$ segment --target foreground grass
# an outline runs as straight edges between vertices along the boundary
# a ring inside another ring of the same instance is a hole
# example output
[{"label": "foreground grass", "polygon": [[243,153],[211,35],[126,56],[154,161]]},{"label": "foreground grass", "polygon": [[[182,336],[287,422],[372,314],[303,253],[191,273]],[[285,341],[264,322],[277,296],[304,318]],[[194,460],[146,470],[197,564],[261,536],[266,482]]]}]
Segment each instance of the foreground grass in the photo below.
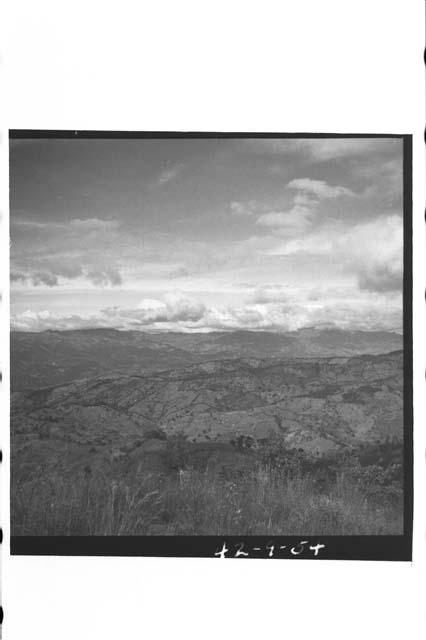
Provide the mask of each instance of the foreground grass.
[{"label": "foreground grass", "polygon": [[299,474],[292,477],[285,476],[272,467],[266,465],[230,480],[205,471],[192,470],[166,475],[135,475],[124,480],[114,480],[101,474],[85,475],[70,479],[55,472],[44,478],[34,476],[12,487],[11,517],[12,535],[286,535],[363,535],[398,534],[402,532],[402,503],[382,503],[370,497],[352,480],[339,475],[326,489],[318,490],[315,475]]}]

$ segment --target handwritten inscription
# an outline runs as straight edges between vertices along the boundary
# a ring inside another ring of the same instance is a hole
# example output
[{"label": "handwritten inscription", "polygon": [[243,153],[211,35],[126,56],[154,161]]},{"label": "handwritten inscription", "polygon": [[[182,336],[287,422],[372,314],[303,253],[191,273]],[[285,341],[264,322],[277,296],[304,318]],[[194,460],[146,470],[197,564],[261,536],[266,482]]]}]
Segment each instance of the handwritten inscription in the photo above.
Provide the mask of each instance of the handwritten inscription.
[{"label": "handwritten inscription", "polygon": [[275,541],[271,541],[263,546],[252,546],[242,542],[229,544],[224,540],[222,547],[216,551],[214,555],[219,558],[259,557],[265,557],[274,558],[272,557],[299,556],[310,557],[315,558],[319,556],[322,549],[325,549],[325,545],[319,542],[314,545],[307,540],[302,540],[294,545],[281,545]]}]

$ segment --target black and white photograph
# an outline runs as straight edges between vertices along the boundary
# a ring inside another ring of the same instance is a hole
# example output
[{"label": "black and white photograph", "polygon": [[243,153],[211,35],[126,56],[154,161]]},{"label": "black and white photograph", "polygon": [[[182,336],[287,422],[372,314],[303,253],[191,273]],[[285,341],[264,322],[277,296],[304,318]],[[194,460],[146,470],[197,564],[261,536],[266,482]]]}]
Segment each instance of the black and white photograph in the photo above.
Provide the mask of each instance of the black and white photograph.
[{"label": "black and white photograph", "polygon": [[260,640],[399,640],[424,638],[426,558],[425,301],[424,6],[402,0],[265,0],[128,2],[9,1],[0,30],[0,84],[3,88],[0,123],[0,636],[7,640]]},{"label": "black and white photograph", "polygon": [[11,429],[11,540],[26,537],[216,537],[313,538],[332,536],[403,536],[410,518],[411,429],[409,301],[404,293],[404,226],[411,225],[408,136],[197,134],[128,135],[76,132],[10,132]]}]

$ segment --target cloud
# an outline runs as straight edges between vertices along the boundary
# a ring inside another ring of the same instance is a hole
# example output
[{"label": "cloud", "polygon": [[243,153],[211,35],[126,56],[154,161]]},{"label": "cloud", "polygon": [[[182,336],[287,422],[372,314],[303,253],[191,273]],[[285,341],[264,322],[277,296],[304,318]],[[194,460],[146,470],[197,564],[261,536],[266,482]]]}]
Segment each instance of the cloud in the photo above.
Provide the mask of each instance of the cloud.
[{"label": "cloud", "polygon": [[317,201],[307,194],[305,193],[299,193],[294,196],[293,200],[294,204],[313,207],[317,205]]},{"label": "cloud", "polygon": [[50,312],[49,310],[37,311],[26,310],[25,312],[11,315],[11,326],[12,330],[23,331],[33,331],[37,332],[47,330],[67,330],[89,328],[93,328],[100,325],[96,323],[97,317],[93,316],[86,318],[73,314],[58,314]]},{"label": "cloud", "polygon": [[190,297],[176,293],[171,294],[166,294],[162,300],[152,299],[143,299],[137,306],[138,318],[145,323],[180,322],[195,322],[200,320],[204,315],[206,308],[204,304]]},{"label": "cloud", "polygon": [[95,217],[87,218],[75,218],[62,222],[53,221],[33,220],[26,218],[21,218],[15,216],[11,218],[11,226],[24,229],[32,229],[44,231],[61,230],[71,232],[80,230],[87,231],[117,230],[120,226],[120,222],[116,219],[104,219]]},{"label": "cloud", "polygon": [[247,329],[256,330],[290,331],[309,326],[326,325],[349,329],[380,329],[400,330],[402,320],[400,296],[365,292],[354,297],[354,290],[336,292],[330,291],[328,296],[321,296],[319,300],[308,291],[275,286],[263,289],[258,289],[243,303],[214,306],[208,306],[196,298],[180,293],[171,293],[159,298],[144,298],[134,308],[108,307],[86,317],[73,314],[55,314],[46,310],[39,312],[27,311],[13,315],[11,320],[13,329],[37,331],[48,329],[69,329],[105,327],[121,329],[184,331],[203,331]]},{"label": "cloud", "polygon": [[257,202],[253,200],[249,201],[242,202],[238,201],[234,201],[230,203],[229,207],[232,215],[239,216],[251,216],[261,209],[261,210],[265,208],[264,206]]},{"label": "cloud", "polygon": [[156,186],[161,186],[166,184],[175,180],[183,168],[183,164],[178,164],[173,167],[167,168],[162,171],[159,176],[156,182]]},{"label": "cloud", "polygon": [[46,285],[50,287],[57,286],[58,282],[57,276],[53,274],[49,273],[37,273],[31,276],[31,281],[34,286],[41,285]]},{"label": "cloud", "polygon": [[380,292],[401,290],[403,266],[403,221],[400,215],[392,214],[357,224],[345,226],[341,223],[330,224],[299,237],[291,238],[285,242],[274,246],[269,251],[270,255],[303,256],[323,256],[336,265],[336,269],[355,276],[361,290],[375,291]]},{"label": "cloud", "polygon": [[402,270],[397,264],[391,265],[375,264],[368,269],[361,268],[358,275],[358,281],[360,289],[375,292],[398,291],[402,291],[403,282],[402,279]]},{"label": "cloud", "polygon": [[230,203],[230,210],[232,214],[232,215],[241,216],[250,216],[253,214],[253,210],[244,203],[235,201]]},{"label": "cloud", "polygon": [[402,288],[403,258],[403,222],[401,217],[397,215],[389,215],[357,225],[343,233],[334,242],[333,247],[345,270],[355,272],[360,289],[379,292],[384,291],[395,291]]},{"label": "cloud", "polygon": [[27,285],[30,283],[34,286],[46,286],[51,287],[60,286],[65,281],[74,280],[78,278],[83,278],[89,281],[96,286],[116,286],[122,284],[122,280],[120,272],[116,268],[110,267],[97,267],[82,266],[78,261],[63,259],[50,259],[34,261],[32,267],[26,270],[13,271],[11,275],[11,282],[20,282]]},{"label": "cloud", "polygon": [[256,225],[267,227],[282,234],[296,236],[306,232],[311,227],[318,210],[319,202],[324,199],[333,199],[344,196],[354,196],[355,194],[350,190],[342,186],[331,186],[326,181],[307,178],[292,179],[286,186],[286,189],[295,190],[297,193],[293,196],[291,209],[284,211],[271,211],[263,213],[256,218]]},{"label": "cloud", "polygon": [[119,220],[113,219],[102,219],[94,217],[95,218],[87,218],[85,219],[75,218],[70,221],[70,226],[74,228],[81,229],[89,231],[110,230],[115,230],[119,228],[120,224]]},{"label": "cloud", "polygon": [[103,269],[96,269],[88,271],[85,275],[86,278],[91,281],[94,285],[99,286],[117,286],[122,284],[122,278],[120,272],[114,268],[110,267]]},{"label": "cloud", "polygon": [[[349,323],[362,323],[361,312],[372,323],[373,296],[378,293],[377,318],[387,318],[389,301],[398,300],[402,274],[402,218],[392,215],[402,210],[402,154],[399,140],[331,139],[301,139],[226,141],[214,157],[206,140],[193,149],[163,149],[156,145],[149,162],[135,166],[136,152],[120,180],[116,172],[116,152],[112,153],[112,172],[100,175],[98,166],[87,185],[85,167],[79,165],[74,184],[66,172],[54,179],[58,191],[41,190],[37,181],[33,203],[26,187],[16,194],[12,219],[12,281],[17,295],[13,303],[18,309],[46,309],[79,315],[29,319],[24,322],[85,325],[187,330],[207,330],[211,328],[257,328],[299,326],[317,316],[330,316],[334,307],[340,323],[346,312]],[[161,295],[175,286],[185,290],[186,302]],[[342,286],[347,291],[338,296],[320,289],[326,285],[330,288]],[[238,287],[238,282],[253,282],[252,292]],[[260,286],[264,283],[286,283],[289,287]],[[46,173],[50,184],[55,161]],[[273,175],[267,171],[274,163],[278,171]],[[95,313],[101,305],[111,310]],[[143,298],[138,308],[134,301]]]},{"label": "cloud", "polygon": [[54,228],[63,228],[64,224],[52,222],[47,222],[17,217],[15,216],[10,218],[10,225],[12,229],[14,228],[21,229],[25,231],[31,229],[42,230]]},{"label": "cloud", "polygon": [[44,285],[49,287],[58,286],[58,278],[54,274],[47,272],[38,272],[31,274],[26,274],[22,273],[12,272],[10,278],[11,282],[19,282],[26,283],[30,282],[34,286]]},{"label": "cloud", "polygon": [[285,212],[271,212],[263,214],[257,218],[256,223],[258,225],[274,229],[279,230],[289,235],[296,235],[305,231],[311,225],[314,213],[312,209],[306,206],[296,205],[293,208]]},{"label": "cloud", "polygon": [[241,147],[257,154],[268,155],[277,159],[300,155],[306,160],[310,160],[314,162],[322,162],[331,160],[376,154],[383,155],[394,153],[402,143],[400,139],[384,138],[332,138],[274,139],[260,138],[239,141]]},{"label": "cloud", "polygon": [[331,186],[323,180],[316,180],[307,178],[292,179],[287,185],[287,188],[296,189],[308,194],[312,194],[320,199],[325,198],[335,198],[343,196],[352,196],[356,195],[350,190],[342,186]]},{"label": "cloud", "polygon": [[13,282],[26,282],[28,278],[29,277],[25,274],[21,272],[12,270],[10,274],[10,281]]},{"label": "cloud", "polygon": [[314,139],[300,140],[300,147],[305,149],[313,158],[320,161],[376,153],[388,152],[395,144],[398,144],[398,140],[389,139],[359,138],[325,138],[321,139]]},{"label": "cloud", "polygon": [[250,302],[256,304],[267,304],[273,302],[289,302],[291,295],[288,287],[281,285],[265,285],[260,287],[256,287],[249,297]]}]

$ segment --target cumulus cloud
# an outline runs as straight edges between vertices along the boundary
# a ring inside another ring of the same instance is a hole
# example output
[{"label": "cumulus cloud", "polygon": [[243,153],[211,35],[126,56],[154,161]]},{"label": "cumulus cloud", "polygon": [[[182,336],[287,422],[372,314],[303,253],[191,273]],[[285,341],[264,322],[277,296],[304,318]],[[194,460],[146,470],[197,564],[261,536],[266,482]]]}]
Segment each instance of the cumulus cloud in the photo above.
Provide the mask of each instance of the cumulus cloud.
[{"label": "cumulus cloud", "polygon": [[[176,293],[171,293],[158,298],[144,298],[133,308],[125,308],[117,306],[104,308],[95,315],[89,316],[85,319],[81,318],[75,323],[79,326],[83,324],[96,327],[106,327],[122,329],[176,329],[195,326],[202,320],[207,310],[203,303],[188,296]],[[59,327],[64,322],[68,325],[71,321],[68,315],[63,321],[58,315],[55,319],[49,318],[49,323]]]},{"label": "cumulus cloud", "polygon": [[203,316],[206,309],[204,304],[187,296],[174,293],[165,295],[162,300],[154,299],[143,299],[137,306],[137,316],[142,322],[147,323],[180,322],[195,322],[200,320]]},{"label": "cumulus cloud", "polygon": [[82,218],[77,217],[68,220],[47,222],[42,221],[34,223],[23,218],[12,219],[12,224],[18,231],[18,235],[12,233],[11,259],[14,274],[10,281],[26,285],[55,287],[65,285],[70,281],[78,279],[85,280],[96,286],[117,286],[123,282],[117,265],[105,265],[105,255],[118,264],[116,243],[121,233],[121,223],[117,219],[93,217]]},{"label": "cumulus cloud", "polygon": [[15,282],[30,283],[34,286],[44,285],[49,287],[58,286],[58,280],[57,276],[51,273],[47,272],[38,272],[31,274],[26,274],[22,273],[12,272],[10,278],[11,282]]},{"label": "cumulus cloud", "polygon": [[31,276],[31,281],[34,286],[45,285],[50,287],[57,286],[58,282],[57,276],[51,273],[44,272],[46,273],[36,273]]},{"label": "cumulus cloud", "polygon": [[358,281],[360,289],[375,292],[398,291],[402,291],[403,282],[402,279],[402,269],[395,263],[393,264],[373,264],[369,269],[362,268],[361,266],[358,276]]},{"label": "cumulus cloud", "polygon": [[47,310],[37,311],[27,310],[23,312],[11,315],[11,329],[19,331],[33,331],[37,332],[47,330],[66,330],[90,328],[100,327],[102,319],[93,315],[87,318],[74,314],[66,314],[54,313]]},{"label": "cumulus cloud", "polygon": [[12,315],[11,321],[13,329],[38,331],[48,329],[69,329],[105,327],[123,329],[186,331],[205,331],[247,329],[256,330],[291,331],[308,326],[326,325],[349,329],[381,329],[398,330],[402,321],[399,296],[386,297],[386,305],[381,294],[366,292],[356,298],[356,305],[349,291],[347,296],[312,298],[307,291],[286,291],[284,287],[272,286],[263,290],[256,290],[244,303],[215,306],[208,306],[195,298],[182,294],[168,294],[160,298],[145,298],[134,308],[109,307],[86,317],[73,314],[55,314],[46,310],[39,312],[28,311]]},{"label": "cumulus cloud", "polygon": [[[20,309],[47,309],[51,312],[16,317],[21,326],[56,327],[111,326],[121,328],[200,330],[243,328],[284,330],[324,321],[348,322],[348,326],[372,326],[376,321],[390,327],[401,307],[402,259],[402,223],[399,215],[402,208],[402,158],[400,141],[367,139],[242,140],[221,144],[221,155],[213,158],[204,142],[193,157],[189,151],[180,157],[186,164],[174,164],[175,153],[153,154],[151,161],[135,168],[133,154],[128,166],[123,163],[121,180],[98,180],[99,166],[85,185],[67,183],[67,189],[45,190],[41,198],[38,181],[33,202],[26,187],[16,194],[12,219],[12,281],[18,294],[13,304]],[[184,295],[164,295],[174,284],[187,291]],[[59,310],[75,308],[78,315],[60,315]],[[141,198],[148,187],[149,193],[141,212]],[[330,288],[341,286],[344,291],[335,296]],[[253,282],[253,287],[238,287],[238,282]],[[285,282],[289,287],[262,284]],[[135,185],[129,184],[129,177],[135,176]],[[135,295],[144,299],[136,306]],[[179,180],[178,193],[172,186]],[[196,180],[198,193],[192,192]],[[104,311],[93,311],[103,305]]]},{"label": "cumulus cloud", "polygon": [[283,232],[290,235],[299,234],[303,232],[311,225],[314,213],[312,209],[301,205],[296,205],[288,211],[280,212],[271,212],[263,214],[257,218],[256,223],[258,225],[274,229],[278,229]]},{"label": "cumulus cloud", "polygon": [[55,287],[61,285],[64,281],[68,281],[83,278],[89,281],[96,286],[117,286],[123,283],[120,272],[116,269],[112,267],[93,267],[83,266],[76,261],[58,260],[35,260],[31,269],[11,272],[11,282],[20,282],[26,285]]},{"label": "cumulus cloud", "polygon": [[323,180],[316,180],[309,178],[300,178],[291,180],[286,186],[286,189],[295,190],[296,194],[293,197],[293,205],[289,210],[281,211],[271,211],[263,213],[257,217],[256,222],[257,225],[269,228],[276,232],[286,235],[297,236],[305,232],[311,227],[318,212],[318,206],[321,200],[328,199],[334,199],[344,196],[355,196],[353,192],[345,187],[337,185],[333,187]]},{"label": "cumulus cloud", "polygon": [[[403,222],[401,216],[391,215],[358,225],[342,234],[335,241],[333,247],[341,258],[342,263],[345,268],[355,272],[357,277],[360,288],[379,292],[397,290],[401,288],[403,267]],[[380,242],[376,241],[380,237]]]},{"label": "cumulus cloud", "polygon": [[10,276],[11,283],[12,282],[18,282],[24,280],[25,282],[26,278],[25,274],[19,273],[21,272],[11,271]]},{"label": "cumulus cloud", "polygon": [[332,186],[323,180],[317,180],[308,178],[292,179],[287,185],[287,188],[295,189],[308,194],[312,194],[318,198],[335,198],[343,196],[355,196],[354,192],[347,188],[340,185]]},{"label": "cumulus cloud", "polygon": [[305,193],[299,193],[294,196],[293,200],[294,204],[313,207],[317,205],[317,201]]},{"label": "cumulus cloud", "polygon": [[353,273],[357,279],[360,289],[379,292],[386,291],[396,291],[401,288],[403,265],[403,222],[400,216],[393,214],[354,225],[346,226],[339,224],[330,225],[301,237],[291,239],[270,249],[270,253],[274,255],[295,255],[328,256],[339,269],[348,273]]}]

